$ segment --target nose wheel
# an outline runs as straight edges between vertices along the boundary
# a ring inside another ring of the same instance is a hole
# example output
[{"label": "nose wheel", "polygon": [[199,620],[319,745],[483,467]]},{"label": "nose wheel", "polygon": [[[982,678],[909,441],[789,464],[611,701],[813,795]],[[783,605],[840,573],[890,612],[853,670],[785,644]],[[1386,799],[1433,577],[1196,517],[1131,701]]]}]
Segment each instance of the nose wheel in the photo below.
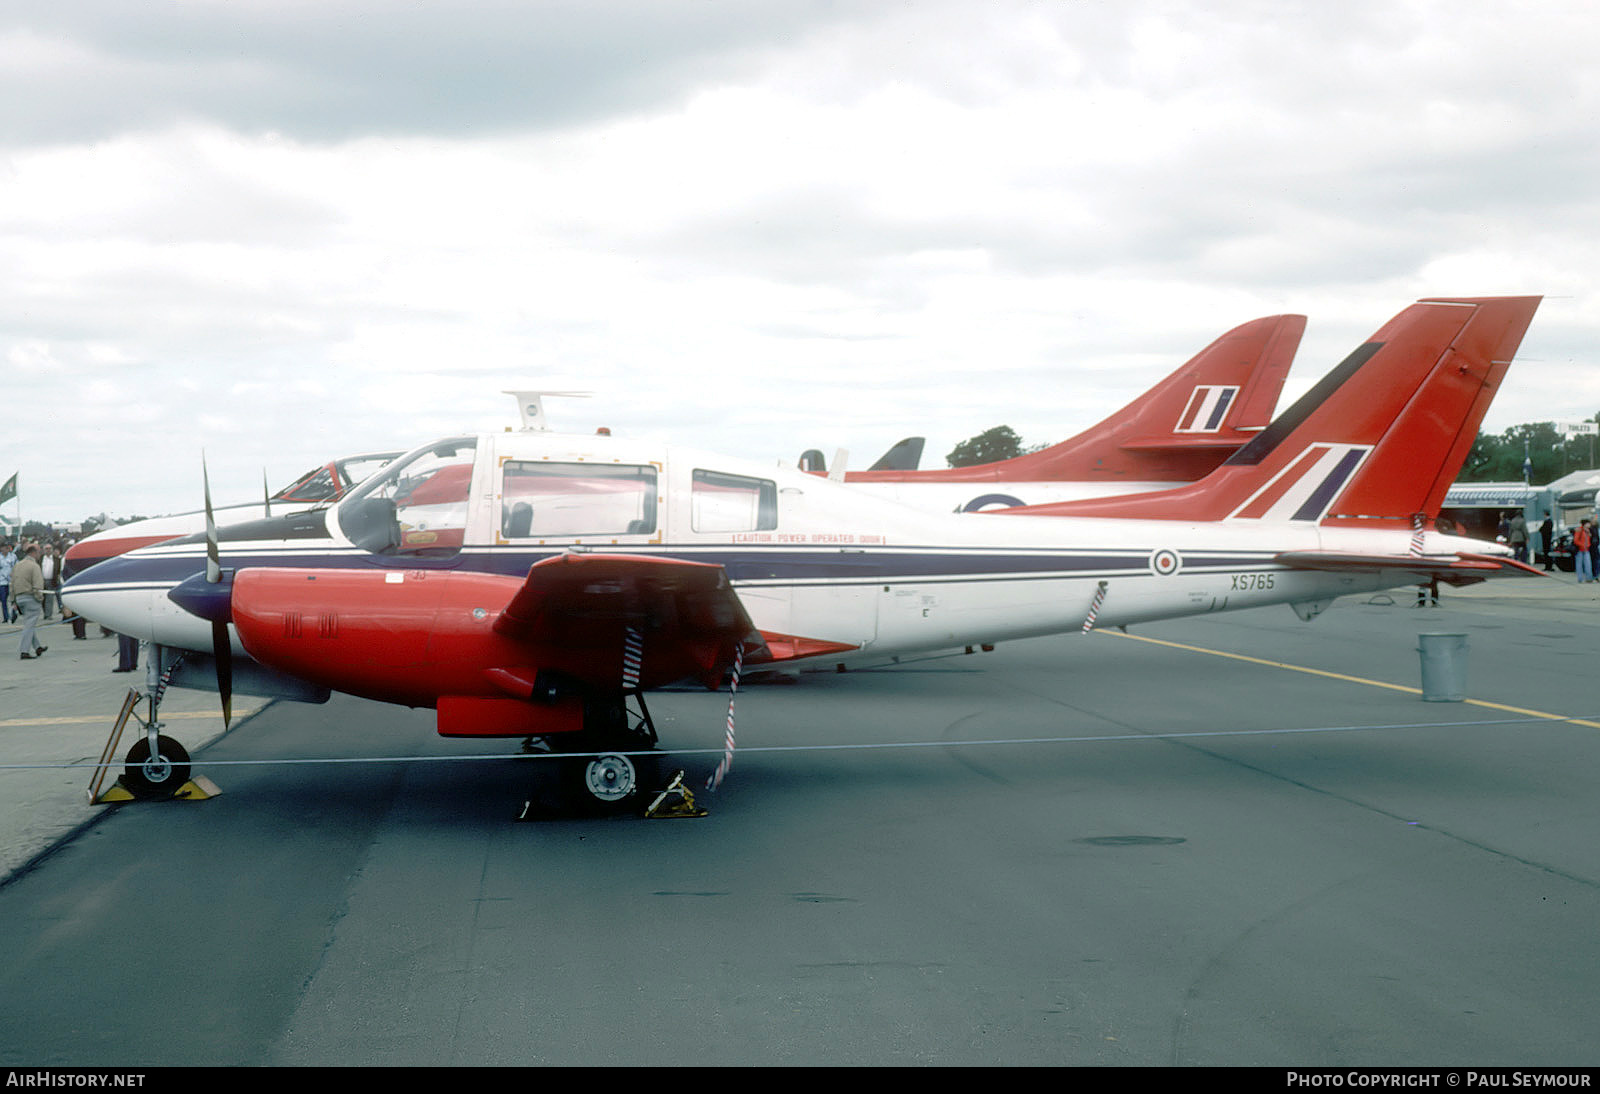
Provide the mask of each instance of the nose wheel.
[{"label": "nose wheel", "polygon": [[190,779],[190,756],[180,743],[162,734],[156,738],[156,746],[153,751],[148,737],[143,737],[132,746],[125,759],[126,766],[121,780],[125,788],[138,799],[170,798]]}]

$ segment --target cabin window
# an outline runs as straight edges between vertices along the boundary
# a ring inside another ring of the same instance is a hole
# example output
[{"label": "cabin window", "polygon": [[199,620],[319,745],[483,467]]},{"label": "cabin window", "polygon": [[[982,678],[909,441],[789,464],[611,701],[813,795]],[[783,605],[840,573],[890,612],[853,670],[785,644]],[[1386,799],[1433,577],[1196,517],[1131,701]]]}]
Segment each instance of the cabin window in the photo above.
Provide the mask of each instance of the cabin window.
[{"label": "cabin window", "polygon": [[743,532],[771,530],[777,528],[777,491],[774,481],[697,469],[693,471],[691,498],[691,524],[693,531],[703,533]]},{"label": "cabin window", "polygon": [[657,523],[657,469],[651,465],[594,464],[547,461],[506,461],[503,466],[501,489],[501,536],[507,539],[587,537],[654,534]]}]

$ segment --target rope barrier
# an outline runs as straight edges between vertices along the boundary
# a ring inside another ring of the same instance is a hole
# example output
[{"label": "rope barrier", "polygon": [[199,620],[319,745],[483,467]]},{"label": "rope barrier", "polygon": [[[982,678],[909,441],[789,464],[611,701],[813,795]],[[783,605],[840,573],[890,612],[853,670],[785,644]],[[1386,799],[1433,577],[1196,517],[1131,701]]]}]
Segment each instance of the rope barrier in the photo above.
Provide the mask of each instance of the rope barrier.
[{"label": "rope barrier", "polygon": [[[810,745],[744,746],[744,754],[904,750],[912,749],[995,747],[1144,742],[1234,737],[1492,727],[1580,721],[1574,716],[1553,716],[1462,721],[1309,727],[1286,727],[1250,730],[1222,730],[1018,738],[842,743]],[[626,752],[610,749],[603,752],[541,753],[500,753],[480,755],[419,755],[362,757],[286,758],[250,760],[204,760],[205,767],[283,766],[380,763],[452,763],[515,760],[557,760],[589,755],[618,754],[633,756],[667,756],[728,755],[725,748],[666,748]],[[124,761],[101,764],[73,762],[16,764],[0,764],[0,770],[82,769],[97,767],[124,767]],[[200,760],[190,761],[200,767]]]}]

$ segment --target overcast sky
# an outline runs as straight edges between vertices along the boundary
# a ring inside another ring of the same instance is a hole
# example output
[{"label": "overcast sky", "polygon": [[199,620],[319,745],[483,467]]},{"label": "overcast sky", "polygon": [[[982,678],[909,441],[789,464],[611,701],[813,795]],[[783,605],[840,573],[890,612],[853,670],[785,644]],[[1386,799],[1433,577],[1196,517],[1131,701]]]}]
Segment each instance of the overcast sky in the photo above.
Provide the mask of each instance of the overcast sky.
[{"label": "overcast sky", "polygon": [[512,0],[17,0],[0,7],[0,357],[6,364],[3,477],[20,470],[24,517],[53,520],[195,508],[204,448],[218,502],[246,500],[327,458],[515,422],[505,387],[581,388],[595,398],[550,406],[557,425],[647,435],[767,460],[844,446],[863,467],[902,435],[925,434],[931,467],[960,439],[1005,422],[1032,443],[1065,438],[1125,403],[1226,329],[1258,316],[1297,311],[1311,320],[1289,387],[1300,392],[1403,306],[1425,295],[1545,294],[1546,300],[1485,426],[1595,414],[1600,400],[1600,13],[1589,0],[1474,0],[947,2]]}]

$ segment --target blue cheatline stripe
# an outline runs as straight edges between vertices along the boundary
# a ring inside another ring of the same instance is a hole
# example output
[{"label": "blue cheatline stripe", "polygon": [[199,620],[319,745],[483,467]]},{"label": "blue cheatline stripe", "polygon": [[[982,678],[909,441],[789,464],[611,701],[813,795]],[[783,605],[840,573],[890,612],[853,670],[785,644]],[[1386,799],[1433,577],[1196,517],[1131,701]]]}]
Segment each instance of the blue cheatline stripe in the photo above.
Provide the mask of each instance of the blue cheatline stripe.
[{"label": "blue cheatline stripe", "polygon": [[[1148,553],[1144,550],[1064,549],[854,548],[844,551],[832,544],[810,548],[684,544],[607,546],[604,553],[644,555],[721,565],[735,582],[864,584],[921,580],[1001,580],[1148,573]],[[320,552],[264,550],[224,554],[223,567],[238,570],[257,566],[365,570],[421,569],[458,570],[523,578],[534,563],[564,553],[562,546],[532,552],[524,548],[470,548],[445,560],[373,555],[348,548],[329,548]],[[204,563],[204,551],[197,548],[185,555],[170,553],[108,561],[76,577],[67,587],[80,591],[167,587],[193,575]],[[1185,568],[1196,570],[1255,568],[1271,564],[1276,551],[1185,552]]]}]

